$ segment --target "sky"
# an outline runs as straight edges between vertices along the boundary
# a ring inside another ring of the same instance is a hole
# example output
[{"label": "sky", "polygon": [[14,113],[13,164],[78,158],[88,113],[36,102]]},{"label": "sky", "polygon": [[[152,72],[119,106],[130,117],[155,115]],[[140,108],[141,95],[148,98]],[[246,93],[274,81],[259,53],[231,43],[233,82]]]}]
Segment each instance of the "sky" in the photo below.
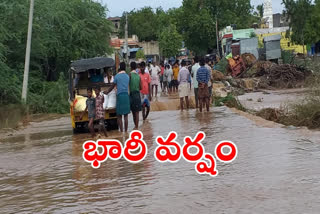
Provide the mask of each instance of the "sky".
[{"label": "sky", "polygon": [[[138,9],[147,6],[151,6],[152,8],[156,8],[160,6],[166,10],[173,7],[180,7],[182,4],[182,0],[97,0],[107,5],[109,11],[108,16],[122,16],[123,12],[126,11],[130,11],[134,9],[134,8]],[[273,2],[273,12],[275,13],[282,12],[283,7],[281,4],[282,0],[272,0]],[[263,3],[263,0],[251,0],[252,4],[256,6],[257,5]]]}]

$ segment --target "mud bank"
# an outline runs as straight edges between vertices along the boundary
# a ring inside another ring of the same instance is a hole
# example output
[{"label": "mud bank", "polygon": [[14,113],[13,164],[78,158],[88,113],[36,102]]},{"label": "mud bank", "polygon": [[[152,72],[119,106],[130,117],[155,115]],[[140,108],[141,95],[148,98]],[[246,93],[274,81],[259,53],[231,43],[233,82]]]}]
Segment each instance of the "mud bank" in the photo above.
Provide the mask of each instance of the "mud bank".
[{"label": "mud bank", "polygon": [[286,89],[288,90],[268,91],[255,93],[251,93],[243,95],[238,98],[241,104],[247,109],[249,113],[263,118],[267,120],[276,122],[285,125],[285,126],[306,127],[313,130],[316,129],[317,131],[320,127],[320,113],[319,108],[320,104],[318,99],[316,96],[314,99],[310,98],[310,91],[307,89]]},{"label": "mud bank", "polygon": [[26,111],[24,107],[20,105],[11,105],[7,106],[4,106],[0,107],[0,130],[3,129],[8,129],[15,128],[19,127],[19,123],[20,123],[25,119]]}]

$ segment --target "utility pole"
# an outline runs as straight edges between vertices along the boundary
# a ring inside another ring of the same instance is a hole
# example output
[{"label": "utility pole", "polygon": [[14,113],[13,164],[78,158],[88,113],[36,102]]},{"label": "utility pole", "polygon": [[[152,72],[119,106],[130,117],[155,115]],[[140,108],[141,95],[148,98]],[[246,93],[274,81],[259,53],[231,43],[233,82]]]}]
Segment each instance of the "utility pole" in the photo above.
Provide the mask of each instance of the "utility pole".
[{"label": "utility pole", "polygon": [[217,19],[218,15],[218,10],[219,10],[218,6],[218,2],[217,0],[215,1],[216,5],[215,4],[216,8],[215,10],[216,14],[215,17],[216,21],[215,19],[216,25],[216,33],[217,49],[218,57],[221,59],[220,51],[219,46],[219,39],[218,24],[218,17]]},{"label": "utility pole", "polygon": [[126,18],[125,33],[125,46],[126,58],[126,62],[128,66],[129,60],[129,54],[128,39],[128,16],[126,12]]},{"label": "utility pole", "polygon": [[34,7],[34,0],[30,0],[30,8],[29,17],[28,32],[26,50],[25,62],[24,75],[22,93],[22,102],[25,103],[26,103],[27,98],[28,80],[29,75],[30,59],[31,44],[32,34],[33,15]]},{"label": "utility pole", "polygon": [[217,50],[219,58],[220,58],[219,43],[219,36],[218,27],[218,23],[217,14],[216,17],[216,34],[217,46]]}]

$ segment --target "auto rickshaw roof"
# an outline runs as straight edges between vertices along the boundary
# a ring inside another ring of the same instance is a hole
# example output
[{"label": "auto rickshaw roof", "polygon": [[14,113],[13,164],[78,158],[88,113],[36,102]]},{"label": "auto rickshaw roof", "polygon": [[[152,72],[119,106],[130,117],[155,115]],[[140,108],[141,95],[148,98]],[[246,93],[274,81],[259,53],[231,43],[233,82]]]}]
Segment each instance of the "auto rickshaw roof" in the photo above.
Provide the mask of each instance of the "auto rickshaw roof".
[{"label": "auto rickshaw roof", "polygon": [[85,59],[72,62],[71,67],[76,73],[81,73],[91,69],[101,69],[107,67],[111,67],[115,66],[115,63],[113,59],[112,58],[102,57],[95,57],[97,58]]}]

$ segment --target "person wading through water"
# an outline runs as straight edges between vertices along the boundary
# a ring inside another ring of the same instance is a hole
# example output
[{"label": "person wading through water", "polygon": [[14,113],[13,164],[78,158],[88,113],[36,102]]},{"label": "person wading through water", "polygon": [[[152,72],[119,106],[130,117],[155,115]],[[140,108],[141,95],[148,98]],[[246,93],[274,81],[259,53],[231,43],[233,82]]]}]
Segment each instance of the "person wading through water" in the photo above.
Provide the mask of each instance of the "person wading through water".
[{"label": "person wading through water", "polygon": [[159,84],[160,84],[159,80],[159,76],[161,72],[161,70],[158,65],[157,66],[155,62],[154,62],[150,65],[151,67],[151,74],[150,72],[151,78],[151,83],[152,89],[151,87],[152,92],[151,93],[152,97],[157,97]]},{"label": "person wading through water", "polygon": [[92,88],[88,88],[87,91],[87,95],[88,97],[86,101],[86,107],[82,114],[81,113],[80,120],[81,120],[86,112],[88,111],[88,118],[89,120],[88,127],[92,137],[93,139],[96,136],[94,128],[94,122],[96,114],[95,103],[96,103],[95,98],[93,98]]},{"label": "person wading through water", "polygon": [[136,71],[137,67],[136,62],[131,62],[130,66],[131,68],[131,73],[129,74],[130,78],[130,85],[129,83],[130,89],[130,106],[133,117],[134,125],[135,123],[135,127],[134,129],[138,130],[139,122],[139,113],[142,109],[140,92],[141,88],[141,81],[140,76]]},{"label": "person wading through water", "polygon": [[142,112],[143,120],[146,120],[149,114],[150,110],[150,103],[152,99],[151,96],[151,78],[149,74],[145,72],[145,66],[146,66],[145,62],[142,62],[141,65],[141,73],[138,75],[140,75],[141,83],[141,88],[140,92],[142,107]]},{"label": "person wading through water", "polygon": [[199,62],[199,58],[196,56],[194,59],[194,65],[192,67],[192,71],[191,71],[193,79],[194,93],[195,97],[196,109],[200,108],[199,107],[198,89],[197,72],[200,67]]},{"label": "person wading through water", "polygon": [[179,61],[176,61],[173,67],[173,73],[172,88],[172,92],[174,93],[178,91],[178,85],[179,85],[178,81],[179,69],[180,71],[179,65]]},{"label": "person wading through water", "polygon": [[178,89],[180,99],[180,103],[181,111],[183,111],[184,105],[183,107],[184,99],[185,97],[186,103],[186,108],[189,109],[189,100],[188,98],[190,89],[188,80],[190,79],[190,73],[186,66],[186,61],[183,60],[181,64],[181,66],[182,66],[178,75],[179,88]]},{"label": "person wading through water", "polygon": [[198,93],[200,109],[200,112],[202,112],[202,109],[205,104],[207,108],[208,113],[209,111],[209,92],[208,83],[210,80],[210,72],[205,66],[205,61],[206,60],[202,59],[200,61],[200,67],[197,72],[197,80],[199,85],[198,88]]},{"label": "person wading through water", "polygon": [[125,73],[126,68],[126,64],[123,62],[120,63],[120,68],[118,74],[114,77],[114,81],[111,87],[106,91],[103,93],[107,95],[117,86],[117,97],[116,110],[118,122],[119,128],[120,126],[120,131],[123,132],[123,124],[122,120],[124,116],[124,120],[125,132],[129,131],[128,130],[128,115],[130,112],[130,101],[128,92],[129,90],[129,75]]},{"label": "person wading through water", "polygon": [[99,86],[95,86],[95,92],[96,96],[95,101],[96,119],[98,122],[99,126],[99,133],[98,137],[101,137],[102,132],[105,136],[106,137],[108,137],[107,132],[105,126],[105,111],[103,107],[104,99],[103,93],[102,95],[101,92],[101,87]]}]

